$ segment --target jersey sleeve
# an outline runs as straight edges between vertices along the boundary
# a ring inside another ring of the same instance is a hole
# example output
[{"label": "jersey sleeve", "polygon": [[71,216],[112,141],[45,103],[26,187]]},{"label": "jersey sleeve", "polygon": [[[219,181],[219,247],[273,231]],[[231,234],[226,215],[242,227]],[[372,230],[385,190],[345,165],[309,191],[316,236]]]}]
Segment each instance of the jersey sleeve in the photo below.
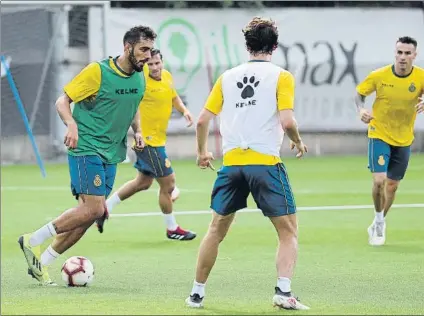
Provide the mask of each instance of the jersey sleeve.
[{"label": "jersey sleeve", "polygon": [[101,82],[101,71],[99,63],[91,63],[87,66],[68,83],[64,88],[65,92],[73,102],[79,102],[94,94],[95,94],[99,91]]},{"label": "jersey sleeve", "polygon": [[173,83],[172,84],[172,88],[171,86],[172,92],[171,90],[172,95],[172,99],[173,99],[178,96],[178,94]]},{"label": "jersey sleeve", "polygon": [[376,89],[376,80],[377,74],[374,70],[374,72],[371,72],[361,83],[357,85],[356,90],[360,95],[367,96],[374,92]]},{"label": "jersey sleeve", "polygon": [[284,110],[293,109],[294,107],[295,82],[293,75],[289,71],[284,71],[280,73],[279,78],[277,84],[277,105],[279,111]]},{"label": "jersey sleeve", "polygon": [[223,103],[222,82],[222,75],[221,75],[216,82],[208,98],[204,107],[204,108],[208,110],[214,114],[217,115],[222,111]]},{"label": "jersey sleeve", "polygon": [[170,80],[171,84],[171,91],[172,99],[173,99],[178,96],[178,94],[175,88],[174,81],[171,73],[169,73]]}]

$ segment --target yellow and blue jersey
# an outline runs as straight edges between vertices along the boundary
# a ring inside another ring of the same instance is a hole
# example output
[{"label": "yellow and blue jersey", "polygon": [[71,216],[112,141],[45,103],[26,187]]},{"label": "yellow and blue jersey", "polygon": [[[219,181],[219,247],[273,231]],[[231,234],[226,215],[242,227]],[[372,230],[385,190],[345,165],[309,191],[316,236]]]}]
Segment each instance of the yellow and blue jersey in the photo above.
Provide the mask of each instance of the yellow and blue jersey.
[{"label": "yellow and blue jersey", "polygon": [[149,76],[149,70],[146,64],[143,70],[146,78],[146,89],[144,97],[139,106],[140,112],[140,119],[143,138],[146,144],[154,147],[165,146],[166,142],[166,133],[172,112],[173,104],[173,99],[178,96],[173,83],[173,79],[171,73],[164,69],[162,71],[162,76],[160,81],[154,79]]},{"label": "yellow and blue jersey", "polygon": [[363,96],[367,96],[376,91],[376,97],[372,109],[373,118],[369,124],[368,131],[369,138],[375,138],[380,139],[390,145],[395,146],[407,146],[411,145],[414,139],[414,127],[417,113],[415,107],[419,100],[418,98],[424,93],[424,69],[414,66],[412,71],[409,75],[402,77],[395,74],[393,65],[389,65],[371,72],[357,87],[357,92]]}]

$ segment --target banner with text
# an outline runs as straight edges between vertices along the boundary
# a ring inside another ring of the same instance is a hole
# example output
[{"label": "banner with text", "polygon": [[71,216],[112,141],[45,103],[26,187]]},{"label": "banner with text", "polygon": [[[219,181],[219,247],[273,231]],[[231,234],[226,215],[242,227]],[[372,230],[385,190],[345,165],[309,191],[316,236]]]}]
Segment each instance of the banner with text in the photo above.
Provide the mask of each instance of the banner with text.
[{"label": "banner with text", "polygon": [[[394,47],[397,37],[407,35],[415,37],[419,43],[424,43],[424,23],[423,14],[420,10],[398,9],[278,9],[255,11],[231,9],[226,10],[168,9],[128,9],[112,8],[108,14],[107,31],[107,47],[109,55],[118,55],[122,50],[122,39],[125,32],[135,25],[143,24],[153,27],[158,35],[155,46],[162,51],[166,67],[173,75],[178,92],[194,115],[198,115],[214,82],[222,72],[243,62],[248,59],[241,30],[253,16],[257,15],[269,17],[276,21],[279,28],[279,45],[271,60],[276,64],[292,72],[296,79],[295,113],[302,131],[357,131],[366,130],[366,126],[358,120],[354,103],[355,87],[368,73],[374,69],[393,62],[395,52]],[[100,31],[100,10],[93,8],[90,14],[90,60],[103,59]],[[186,131],[184,119],[175,112],[168,128],[170,132]],[[417,129],[424,130],[424,115],[419,115],[416,125]],[[419,66],[424,66],[424,56],[419,55],[416,62]],[[371,106],[374,96],[367,99],[367,105]]]}]

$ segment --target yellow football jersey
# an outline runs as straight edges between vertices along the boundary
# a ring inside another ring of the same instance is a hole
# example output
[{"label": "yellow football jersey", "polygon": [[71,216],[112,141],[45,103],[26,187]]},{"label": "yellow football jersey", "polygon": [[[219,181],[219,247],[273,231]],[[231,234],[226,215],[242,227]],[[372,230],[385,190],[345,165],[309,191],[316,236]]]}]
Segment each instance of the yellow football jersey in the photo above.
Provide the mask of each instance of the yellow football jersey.
[{"label": "yellow football jersey", "polygon": [[[96,95],[100,88],[101,80],[101,71],[100,64],[96,62],[93,62],[88,65],[78,74],[74,77],[72,81],[67,84],[64,88],[65,93],[70,97],[72,101],[76,103],[81,101],[89,97],[92,97]],[[112,69],[118,74],[123,77],[128,77],[128,75],[119,68],[115,62],[113,58],[109,58],[109,64]]]},{"label": "yellow football jersey", "polygon": [[155,80],[149,76],[149,70],[147,64],[143,69],[146,80],[146,89],[144,97],[139,106],[140,114],[141,128],[144,142],[149,145],[157,147],[166,145],[166,133],[172,112],[173,105],[172,100],[177,97],[177,93],[174,87],[172,75],[167,70],[163,69],[161,79],[160,81]]},{"label": "yellow football jersey", "polygon": [[407,146],[411,145],[414,139],[414,126],[417,113],[415,107],[419,100],[418,98],[424,93],[424,69],[414,66],[412,72],[408,76],[402,77],[395,74],[393,65],[389,65],[371,72],[364,81],[357,86],[357,92],[363,96],[367,96],[376,91],[376,97],[372,109],[373,118],[369,124],[368,131],[369,138],[375,138],[380,139],[389,144],[395,146]]},{"label": "yellow football jersey", "polygon": [[[224,154],[223,161],[223,166],[240,165],[274,165],[282,161],[279,157],[260,153],[250,149],[244,150],[240,148],[236,148]],[[294,101],[295,81],[293,75],[287,71],[280,72],[277,85],[277,102],[278,110],[293,109],[294,107]],[[223,103],[222,82],[222,76],[220,76],[216,82],[206,102],[205,108],[217,116],[222,110]]]}]

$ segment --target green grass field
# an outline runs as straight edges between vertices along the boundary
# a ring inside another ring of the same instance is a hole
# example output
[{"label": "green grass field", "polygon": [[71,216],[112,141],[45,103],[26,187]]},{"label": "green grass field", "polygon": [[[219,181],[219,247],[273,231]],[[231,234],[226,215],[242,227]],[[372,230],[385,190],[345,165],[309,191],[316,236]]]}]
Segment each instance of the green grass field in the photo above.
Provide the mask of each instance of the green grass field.
[{"label": "green grass field", "polygon": [[[276,235],[270,222],[259,213],[240,213],[220,249],[219,257],[206,288],[205,309],[192,310],[185,307],[184,301],[192,287],[198,246],[207,228],[211,216],[207,214],[178,215],[178,211],[208,210],[210,193],[215,177],[215,172],[197,169],[193,161],[173,161],[182,195],[175,205],[178,221],[184,227],[196,231],[199,235],[193,242],[167,241],[162,216],[145,216],[112,217],[105,227],[105,233],[100,235],[93,226],[81,241],[52,266],[50,276],[63,286],[55,288],[40,287],[26,274],[27,266],[17,242],[18,235],[34,230],[76,203],[69,191],[69,177],[66,165],[47,165],[47,179],[42,179],[37,166],[10,166],[2,168],[1,275],[1,314],[74,314],[112,314],[117,315],[132,314],[226,315],[329,314],[424,314],[424,205],[414,208],[405,206],[392,209],[387,220],[387,243],[384,247],[375,248],[368,246],[366,229],[374,218],[370,193],[372,183],[365,157],[333,157],[329,158],[307,158],[301,161],[288,159],[286,163],[299,209],[299,258],[292,286],[295,293],[312,310],[305,312],[280,311],[272,307],[271,301],[276,280],[275,263]],[[87,256],[96,267],[95,281],[90,288],[66,288],[61,280],[60,265],[71,255]],[[395,204],[424,203],[424,155],[413,155],[407,175],[400,187]],[[151,190],[137,195],[121,204],[114,210],[115,214],[154,212],[160,215],[156,184]],[[135,172],[130,164],[119,165],[115,189],[134,176]],[[353,205],[366,205],[360,209],[348,210],[343,207]],[[308,207],[324,207],[320,210],[308,211]],[[248,208],[257,208],[251,199]],[[336,206],[329,210],[324,206]]]}]

